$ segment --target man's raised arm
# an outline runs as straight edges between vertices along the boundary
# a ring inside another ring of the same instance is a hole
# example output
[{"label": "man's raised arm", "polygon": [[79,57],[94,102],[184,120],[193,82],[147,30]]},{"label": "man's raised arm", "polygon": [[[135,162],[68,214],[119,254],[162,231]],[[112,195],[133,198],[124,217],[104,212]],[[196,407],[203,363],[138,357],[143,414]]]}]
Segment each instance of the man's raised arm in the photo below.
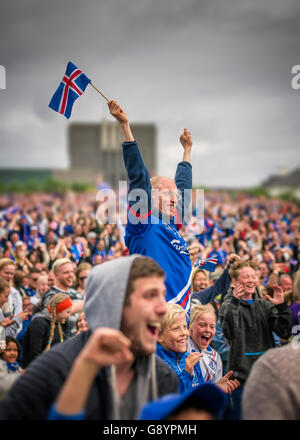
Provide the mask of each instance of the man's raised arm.
[{"label": "man's raised arm", "polygon": [[121,129],[122,129],[124,140],[124,142],[134,142],[134,138],[132,134],[129,122],[127,116],[123,110],[120,106],[116,101],[113,100],[108,102],[108,105],[110,112],[120,124]]},{"label": "man's raised arm", "polygon": [[191,163],[191,158],[192,142],[192,138],[190,133],[189,130],[185,128],[181,136],[180,137],[180,141],[183,147],[184,151],[182,162],[183,161]]},{"label": "man's raised arm", "polygon": [[[123,155],[125,167],[129,178],[129,195],[128,199],[129,207],[129,222],[136,225],[137,223],[136,219],[142,220],[147,219],[151,211],[151,188],[150,176],[138,147],[138,145],[133,136],[127,115],[116,101],[109,101],[108,106],[111,114],[120,124],[124,139],[123,148]],[[136,194],[134,190],[143,190],[143,193]],[[137,203],[137,198],[142,199],[141,203]]]},{"label": "man's raised arm", "polygon": [[53,404],[47,417],[52,420],[73,419],[85,419],[85,407],[88,396],[93,383],[99,370],[106,366],[125,364],[133,362],[134,358],[130,348],[131,343],[129,339],[123,335],[120,331],[114,329],[102,327],[95,330],[90,337],[88,341],[77,357],[69,374],[58,396],[55,404]]},{"label": "man's raised arm", "polygon": [[[184,150],[183,157],[182,161],[178,164],[175,176],[175,182],[182,199],[181,205],[180,203],[177,208],[182,222],[183,222],[184,216],[191,213],[190,206],[191,201],[192,181],[192,168],[191,161],[192,139],[191,135],[188,129],[185,128],[183,132],[180,137],[180,142]],[[183,190],[191,190],[189,191],[185,191]]]}]

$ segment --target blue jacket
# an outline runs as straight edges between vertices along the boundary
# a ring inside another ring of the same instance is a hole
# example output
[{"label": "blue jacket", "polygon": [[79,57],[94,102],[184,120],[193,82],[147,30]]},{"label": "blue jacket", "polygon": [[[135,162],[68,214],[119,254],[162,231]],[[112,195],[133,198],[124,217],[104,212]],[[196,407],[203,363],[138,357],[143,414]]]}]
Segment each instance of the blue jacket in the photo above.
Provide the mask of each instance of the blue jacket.
[{"label": "blue jacket", "polygon": [[190,375],[185,369],[185,362],[186,358],[191,354],[187,352],[183,353],[172,352],[166,349],[158,343],[157,345],[156,354],[161,358],[175,371],[177,376],[179,380],[178,388],[178,392],[181,393],[194,387],[201,384],[205,383],[200,367],[199,363],[196,364],[194,368],[194,374]]},{"label": "blue jacket", "polygon": [[[125,166],[129,177],[128,222],[126,226],[125,243],[131,255],[135,253],[153,257],[166,273],[166,283],[167,293],[166,300],[179,304],[188,311],[190,304],[191,273],[192,269],[188,247],[188,245],[179,233],[179,230],[173,218],[171,221],[166,220],[162,214],[152,210],[152,202],[150,177],[139,150],[137,142],[125,142],[123,145],[123,154]],[[190,163],[183,161],[178,164],[175,178],[175,182],[179,191],[184,195],[183,190],[192,188],[192,168]],[[147,197],[146,201],[140,200],[137,201],[132,191],[138,189],[143,189]],[[188,201],[187,197],[183,202],[184,207]],[[182,207],[182,216],[185,213]]]}]

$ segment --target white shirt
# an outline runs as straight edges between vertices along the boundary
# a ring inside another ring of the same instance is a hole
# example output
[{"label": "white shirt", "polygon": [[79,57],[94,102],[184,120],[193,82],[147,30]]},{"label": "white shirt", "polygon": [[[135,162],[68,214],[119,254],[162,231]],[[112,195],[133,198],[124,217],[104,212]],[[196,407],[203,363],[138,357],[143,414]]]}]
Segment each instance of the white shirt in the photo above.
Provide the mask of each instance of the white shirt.
[{"label": "white shirt", "polygon": [[207,349],[201,350],[193,340],[189,338],[187,346],[187,351],[190,353],[195,352],[199,352],[203,355],[199,361],[202,374],[205,382],[210,382],[216,384],[223,376],[223,368],[222,361],[219,354],[212,347],[208,346]]}]

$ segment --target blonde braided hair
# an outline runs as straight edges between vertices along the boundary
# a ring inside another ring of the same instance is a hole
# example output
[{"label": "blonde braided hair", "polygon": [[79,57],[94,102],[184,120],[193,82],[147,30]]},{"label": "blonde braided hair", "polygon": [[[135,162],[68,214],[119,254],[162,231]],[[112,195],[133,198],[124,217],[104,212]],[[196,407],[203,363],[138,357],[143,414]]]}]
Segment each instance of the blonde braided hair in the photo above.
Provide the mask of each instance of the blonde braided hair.
[{"label": "blonde braided hair", "polygon": [[52,315],[50,327],[48,343],[44,351],[45,352],[49,351],[51,347],[54,335],[55,328],[56,322],[57,322],[57,325],[60,338],[61,342],[63,342],[63,333],[61,325],[61,324],[62,323],[56,321],[56,306],[63,302],[64,301],[70,297],[67,294],[59,293],[53,296],[47,303],[48,307],[50,306],[51,308],[51,315]]}]

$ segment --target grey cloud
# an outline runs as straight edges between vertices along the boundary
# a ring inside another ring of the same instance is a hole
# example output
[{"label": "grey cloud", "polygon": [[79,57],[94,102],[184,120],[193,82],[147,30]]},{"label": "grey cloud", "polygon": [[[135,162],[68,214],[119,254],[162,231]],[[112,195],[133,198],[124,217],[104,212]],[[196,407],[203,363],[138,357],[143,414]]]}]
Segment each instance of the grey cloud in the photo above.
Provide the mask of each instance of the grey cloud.
[{"label": "grey cloud", "polygon": [[[257,184],[284,162],[292,167],[300,164],[296,147],[299,143],[298,113],[300,92],[290,89],[291,65],[300,64],[300,4],[295,0],[249,0],[241,2],[237,0],[163,0],[159,2],[148,0],[107,0],[39,2],[35,0],[23,2],[13,0],[4,5],[0,20],[0,63],[8,68],[8,89],[1,92],[0,158],[2,164],[13,165],[67,166],[66,149],[66,133],[68,122],[48,108],[48,103],[60,80],[68,60],[75,62],[109,98],[118,99],[133,121],[154,121],[158,127],[159,153],[159,174],[171,175],[181,154],[178,138],[183,128],[188,126],[199,149],[193,152],[195,183],[208,185],[247,186]],[[105,101],[92,90],[88,90],[74,105],[72,120],[98,121],[103,117],[109,117]],[[29,114],[24,127],[22,112]],[[174,154],[174,148],[178,148],[178,155]]]}]

